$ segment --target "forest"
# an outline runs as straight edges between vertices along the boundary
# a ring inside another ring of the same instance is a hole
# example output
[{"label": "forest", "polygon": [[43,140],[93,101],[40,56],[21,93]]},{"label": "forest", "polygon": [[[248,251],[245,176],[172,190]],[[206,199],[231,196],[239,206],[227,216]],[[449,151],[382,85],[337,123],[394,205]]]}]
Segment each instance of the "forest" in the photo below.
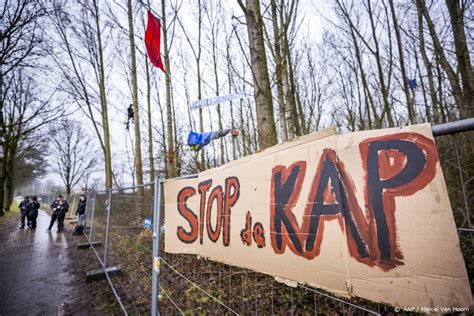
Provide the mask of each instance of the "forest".
[{"label": "forest", "polygon": [[[425,0],[347,1],[248,0],[244,1],[135,1],[129,0],[53,1],[4,0],[2,5],[0,71],[0,136],[2,152],[0,174],[0,203],[5,211],[9,209],[15,190],[53,173],[70,194],[72,189],[108,188],[153,181],[155,177],[171,177],[198,172],[329,126],[335,126],[341,132],[401,126],[426,122],[437,124],[472,117],[474,113],[474,74],[471,63],[472,45],[473,6],[470,0],[429,1]],[[161,20],[161,53],[164,64],[164,72],[149,63],[144,42],[147,10]],[[189,131],[205,131],[236,127],[241,133],[239,137],[220,139],[199,152],[189,151],[186,142]],[[251,96],[193,109],[191,102],[237,93],[245,93]],[[133,108],[135,116],[131,128],[125,128],[129,103]]]}]

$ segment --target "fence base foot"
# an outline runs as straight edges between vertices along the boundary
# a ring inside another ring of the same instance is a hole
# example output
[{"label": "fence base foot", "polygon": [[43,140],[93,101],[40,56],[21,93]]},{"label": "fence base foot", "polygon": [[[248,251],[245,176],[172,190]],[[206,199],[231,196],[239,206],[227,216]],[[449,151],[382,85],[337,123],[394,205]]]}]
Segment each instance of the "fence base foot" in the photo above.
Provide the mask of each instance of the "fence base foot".
[{"label": "fence base foot", "polygon": [[82,243],[78,245],[78,249],[87,249],[91,247],[99,247],[101,246],[101,242],[92,242],[90,243]]},{"label": "fence base foot", "polygon": [[105,269],[107,270],[105,271],[103,269],[87,272],[86,277],[86,282],[88,282],[105,279],[106,278],[106,274],[104,273],[106,272],[111,276],[116,276],[121,274],[121,269],[118,265],[113,267],[109,267]]}]

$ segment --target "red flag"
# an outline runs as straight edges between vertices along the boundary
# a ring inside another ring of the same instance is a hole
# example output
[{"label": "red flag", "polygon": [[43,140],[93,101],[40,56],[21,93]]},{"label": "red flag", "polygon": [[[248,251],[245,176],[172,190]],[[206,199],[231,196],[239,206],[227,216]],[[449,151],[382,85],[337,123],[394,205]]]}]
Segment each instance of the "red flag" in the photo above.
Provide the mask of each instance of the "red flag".
[{"label": "red flag", "polygon": [[165,71],[161,57],[160,50],[161,24],[159,19],[154,16],[149,10],[148,13],[148,21],[147,28],[145,34],[145,42],[147,53],[151,63],[155,66],[159,68],[164,72]]}]

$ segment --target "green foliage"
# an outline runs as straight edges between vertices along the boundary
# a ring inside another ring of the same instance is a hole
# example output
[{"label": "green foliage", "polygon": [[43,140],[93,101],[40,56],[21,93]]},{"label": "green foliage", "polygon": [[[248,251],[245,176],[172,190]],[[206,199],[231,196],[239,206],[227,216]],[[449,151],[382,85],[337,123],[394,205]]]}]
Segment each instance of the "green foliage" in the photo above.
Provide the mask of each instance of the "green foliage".
[{"label": "green foliage", "polygon": [[10,211],[7,211],[4,216],[0,217],[0,221],[5,221],[15,217],[19,216],[20,212],[19,211],[19,206],[15,199],[14,199],[10,207]]}]

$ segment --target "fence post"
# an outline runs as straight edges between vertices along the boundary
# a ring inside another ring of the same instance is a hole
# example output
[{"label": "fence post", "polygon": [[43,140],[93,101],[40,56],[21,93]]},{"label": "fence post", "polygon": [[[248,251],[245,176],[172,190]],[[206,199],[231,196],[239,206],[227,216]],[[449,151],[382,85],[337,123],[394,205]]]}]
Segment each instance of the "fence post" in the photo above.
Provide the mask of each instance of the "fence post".
[{"label": "fence post", "polygon": [[160,211],[161,209],[161,193],[162,179],[155,177],[154,190],[154,197],[153,220],[153,247],[152,258],[153,262],[152,273],[152,302],[151,315],[156,316],[158,309],[158,293],[159,283],[160,261],[160,243],[161,221]]},{"label": "fence post", "polygon": [[89,241],[92,242],[93,225],[94,221],[95,206],[96,198],[96,194],[94,191],[91,196],[92,196],[92,208],[91,219],[89,235]]},{"label": "fence post", "polygon": [[108,269],[107,268],[107,262],[108,242],[108,237],[110,220],[110,216],[112,204],[112,189],[109,189],[108,196],[108,201],[106,209],[107,214],[106,229],[105,236],[104,261],[103,259],[104,266],[104,270]]}]

